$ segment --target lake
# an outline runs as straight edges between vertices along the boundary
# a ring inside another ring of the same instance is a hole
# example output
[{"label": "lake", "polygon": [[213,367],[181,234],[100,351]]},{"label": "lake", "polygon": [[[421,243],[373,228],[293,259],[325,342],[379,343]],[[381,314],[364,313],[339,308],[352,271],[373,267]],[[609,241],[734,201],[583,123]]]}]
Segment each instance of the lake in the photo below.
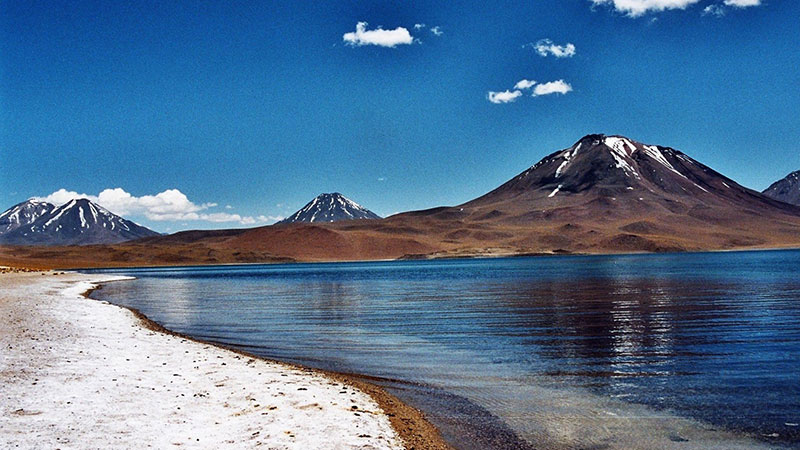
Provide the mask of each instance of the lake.
[{"label": "lake", "polygon": [[455,260],[187,267],[103,270],[137,277],[135,281],[109,283],[91,297],[136,308],[165,327],[203,340],[231,345],[261,356],[323,369],[367,375],[403,400],[423,410],[457,448],[562,447],[566,448],[747,447],[755,445],[800,447],[800,251],[741,252],[603,256],[564,256]]}]

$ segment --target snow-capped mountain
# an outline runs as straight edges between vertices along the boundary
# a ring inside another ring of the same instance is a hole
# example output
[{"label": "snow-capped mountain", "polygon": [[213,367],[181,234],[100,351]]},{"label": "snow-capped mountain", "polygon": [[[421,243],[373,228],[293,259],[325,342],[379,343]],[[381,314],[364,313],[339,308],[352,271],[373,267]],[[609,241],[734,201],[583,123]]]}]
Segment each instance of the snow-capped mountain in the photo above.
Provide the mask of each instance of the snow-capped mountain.
[{"label": "snow-capped mountain", "polygon": [[385,220],[385,225],[400,229],[442,230],[442,241],[458,248],[484,248],[491,247],[524,248],[530,251],[672,251],[793,245],[800,235],[800,207],[775,200],[739,184],[674,148],[644,144],[622,136],[593,134],[582,138],[569,147],[549,154],[534,165],[487,194],[460,205],[399,214]]},{"label": "snow-capped mountain", "polygon": [[[160,234],[114,214],[102,207],[86,199],[74,199],[65,204],[45,212],[29,222],[21,225],[7,232],[0,234],[0,243],[11,245],[84,245],[117,243]],[[18,205],[4,213],[12,212],[8,216],[12,216]]]},{"label": "snow-capped mountain", "polygon": [[585,136],[569,148],[551,154],[495,190],[464,205],[472,207],[492,203],[512,201],[519,207],[526,204],[535,209],[571,206],[577,199],[602,198],[602,204],[607,206],[614,202],[611,213],[617,215],[622,212],[649,209],[657,203],[668,210],[675,210],[678,204],[684,205],[680,209],[701,205],[721,211],[721,208],[742,207],[752,209],[781,207],[779,203],[739,184],[691,158],[682,152],[669,147],[642,144],[625,137],[596,134]]},{"label": "snow-capped mountain", "polygon": [[308,223],[317,222],[333,222],[345,220],[366,219],[381,219],[378,215],[338,193],[322,193],[295,213],[278,223],[289,223],[304,222]]},{"label": "snow-capped mountain", "polygon": [[31,224],[40,217],[51,212],[56,206],[50,203],[37,201],[31,199],[17,204],[0,214],[0,235],[11,231],[25,225]]},{"label": "snow-capped mountain", "polygon": [[771,198],[784,202],[796,205],[800,205],[800,171],[796,171],[791,173],[784,178],[775,182],[762,192],[763,194]]}]

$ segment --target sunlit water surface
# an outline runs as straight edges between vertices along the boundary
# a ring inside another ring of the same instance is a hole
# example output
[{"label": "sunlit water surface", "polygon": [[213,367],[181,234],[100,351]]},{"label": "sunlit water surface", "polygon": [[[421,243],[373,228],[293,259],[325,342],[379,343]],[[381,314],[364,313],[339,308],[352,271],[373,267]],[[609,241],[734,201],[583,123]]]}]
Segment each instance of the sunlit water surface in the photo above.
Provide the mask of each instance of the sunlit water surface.
[{"label": "sunlit water surface", "polygon": [[[607,436],[594,439],[569,428],[572,420],[593,435],[633,433],[630,440],[640,439],[642,423],[619,424],[613,420],[621,414],[684,417],[776,446],[800,446],[800,276],[800,251],[749,252],[619,256],[570,256],[467,260],[317,264],[256,265],[126,270],[112,271],[137,276],[137,281],[110,283],[92,296],[137,309],[168,328],[205,340],[232,345],[263,356],[310,366],[377,377],[398,396],[426,411],[447,438],[460,447],[519,447],[527,443],[561,442],[568,446],[626,446]],[[687,442],[680,429],[668,427],[670,442]]]}]

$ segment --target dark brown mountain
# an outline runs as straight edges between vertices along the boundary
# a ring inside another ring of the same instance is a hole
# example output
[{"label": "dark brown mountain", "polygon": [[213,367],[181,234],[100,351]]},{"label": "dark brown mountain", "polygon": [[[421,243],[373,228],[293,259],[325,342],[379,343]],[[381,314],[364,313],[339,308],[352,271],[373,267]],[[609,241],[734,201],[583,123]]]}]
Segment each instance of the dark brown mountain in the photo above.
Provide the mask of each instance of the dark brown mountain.
[{"label": "dark brown mountain", "polygon": [[566,149],[550,154],[533,166],[491,192],[457,207],[474,215],[491,208],[486,214],[496,215],[502,213],[502,222],[524,224],[538,219],[543,214],[549,217],[580,218],[607,221],[615,218],[627,219],[653,215],[673,216],[686,220],[693,218],[716,224],[712,217],[718,217],[722,223],[733,221],[745,215],[788,215],[794,217],[800,214],[800,209],[783,204],[739,184],[673,148],[643,144],[620,136],[588,135]]},{"label": "dark brown mountain", "polygon": [[739,184],[673,148],[643,144],[621,136],[587,135],[570,147],[551,154],[496,189],[476,199],[455,207],[403,214],[393,219],[417,220],[424,218],[459,227],[449,234],[456,240],[499,229],[512,235],[501,242],[514,248],[529,248],[535,251],[561,249],[572,251],[651,251],[717,249],[800,244],[800,208],[776,201]]},{"label": "dark brown mountain", "polygon": [[796,171],[791,173],[784,178],[775,182],[763,191],[763,194],[771,198],[787,203],[796,205],[800,205],[800,171]]},{"label": "dark brown mountain", "polygon": [[[30,220],[0,235],[0,243],[8,245],[41,245],[45,246],[66,245],[112,244],[160,234],[116,215],[86,199],[77,199],[55,208],[41,207],[42,214],[31,214],[27,216]],[[20,216],[12,211],[25,211],[25,209],[19,209],[17,205],[10,210],[9,217]]]},{"label": "dark brown mountain", "polygon": [[[315,261],[373,259],[493,256],[522,254],[652,252],[800,247],[800,207],[778,201],[742,186],[674,148],[643,144],[621,136],[588,135],[569,147],[553,153],[489,193],[460,205],[399,214],[380,220],[356,220],[319,224],[292,224],[240,230],[187,232],[94,249],[92,265],[202,263],[292,260]],[[73,248],[61,248],[64,260],[82,257]],[[21,259],[47,261],[31,251]],[[0,248],[0,261],[9,260],[7,255]]]}]

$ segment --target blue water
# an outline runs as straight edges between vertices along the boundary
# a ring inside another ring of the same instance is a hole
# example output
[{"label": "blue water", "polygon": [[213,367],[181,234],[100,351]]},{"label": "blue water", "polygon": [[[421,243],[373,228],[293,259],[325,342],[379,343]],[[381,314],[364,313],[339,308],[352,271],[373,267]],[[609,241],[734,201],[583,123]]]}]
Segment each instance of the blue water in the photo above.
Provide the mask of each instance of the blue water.
[{"label": "blue water", "polygon": [[[379,377],[401,397],[428,412],[445,436],[464,448],[457,438],[467,428],[486,428],[489,441],[475,447],[492,446],[491,436],[515,436],[532,443],[547,436],[548,414],[559,414],[559,403],[548,409],[548,398],[564,395],[600,404],[607,401],[647,406],[649,410],[696,419],[719,429],[745,434],[774,445],[800,446],[800,339],[800,251],[747,252],[609,256],[563,256],[468,260],[311,264],[259,265],[110,270],[138,277],[135,281],[109,284],[93,296],[137,309],[166,327],[205,340],[229,344],[263,356],[320,368]],[[585,426],[605,426],[595,420]]]}]

